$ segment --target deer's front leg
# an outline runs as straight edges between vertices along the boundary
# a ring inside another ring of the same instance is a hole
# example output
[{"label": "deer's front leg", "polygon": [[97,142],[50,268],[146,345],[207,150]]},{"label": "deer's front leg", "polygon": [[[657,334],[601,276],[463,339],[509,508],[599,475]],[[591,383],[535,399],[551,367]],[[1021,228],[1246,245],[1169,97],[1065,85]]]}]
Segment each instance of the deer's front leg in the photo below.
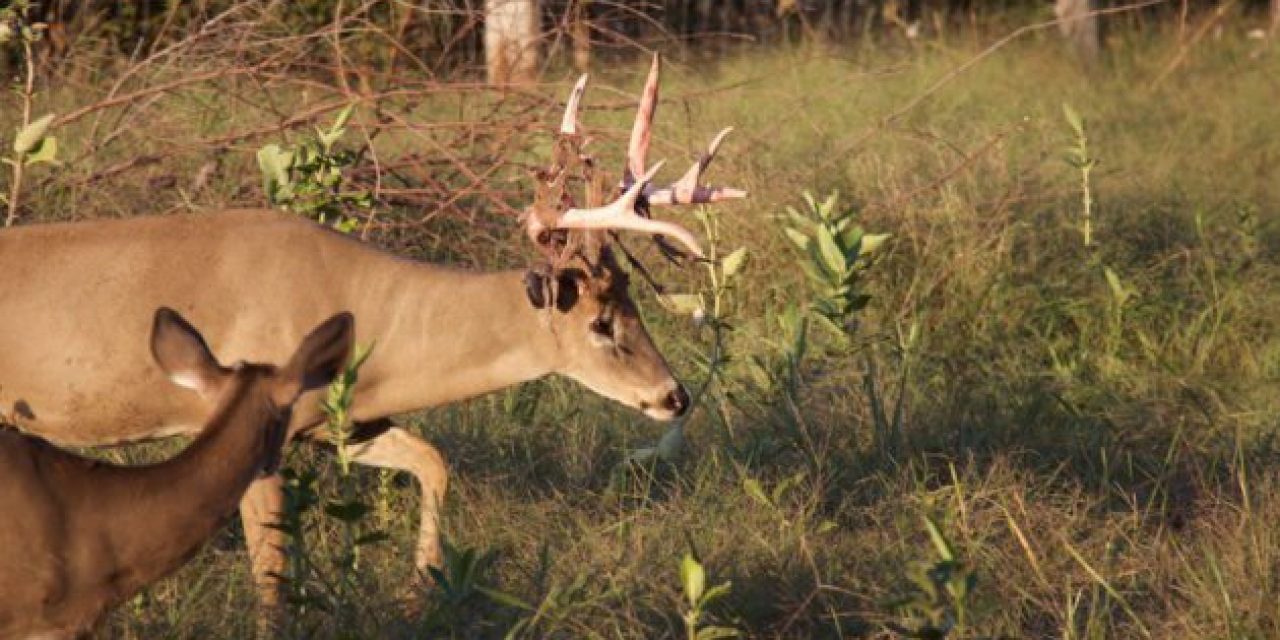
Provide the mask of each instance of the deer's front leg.
[{"label": "deer's front leg", "polygon": [[283,511],[283,482],[279,473],[253,481],[240,503],[240,512],[254,580],[259,597],[259,612],[258,621],[261,632],[270,633],[272,626],[278,623],[284,613],[280,605],[281,583],[278,576],[283,575],[286,559],[284,534],[277,529],[267,526],[278,522]]},{"label": "deer's front leg", "polygon": [[[415,556],[415,564],[420,577],[427,576],[427,567],[440,567],[442,557],[439,535],[439,523],[440,511],[447,488],[447,469],[445,460],[436,448],[421,438],[399,427],[391,427],[375,437],[352,447],[352,459],[358,463],[383,468],[406,471],[418,480],[422,493],[420,509],[419,532]],[[360,425],[357,425],[356,438],[360,437]]]}]

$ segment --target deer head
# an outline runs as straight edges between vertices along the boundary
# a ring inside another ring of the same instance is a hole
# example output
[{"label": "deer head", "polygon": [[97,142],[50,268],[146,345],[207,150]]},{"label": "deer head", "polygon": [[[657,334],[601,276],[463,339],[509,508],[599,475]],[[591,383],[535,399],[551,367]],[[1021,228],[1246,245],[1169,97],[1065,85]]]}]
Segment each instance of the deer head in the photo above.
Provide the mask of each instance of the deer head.
[{"label": "deer head", "polygon": [[[628,272],[619,265],[616,233],[630,231],[652,235],[667,257],[703,259],[703,253],[694,235],[677,224],[653,219],[649,214],[650,205],[701,204],[746,197],[744,190],[701,186],[700,179],[730,128],[717,135],[707,151],[677,183],[657,189],[650,184],[662,163],[646,169],[646,159],[657,102],[660,59],[655,56],[645,85],[628,146],[628,158],[620,181],[611,185],[592,157],[583,151],[588,141],[580,131],[579,114],[588,76],[581,76],[569,97],[549,167],[538,174],[538,189],[534,204],[523,215],[526,231],[546,261],[527,272],[526,280],[529,302],[547,313],[565,356],[560,372],[604,396],[639,409],[654,419],[669,420],[682,416],[689,406],[689,395],[671,373],[640,318],[630,292]],[[674,239],[683,249],[672,246],[666,238]]]},{"label": "deer head", "polygon": [[[273,474],[278,466],[294,403],[303,392],[325,387],[342,369],[350,355],[354,341],[354,320],[350,313],[340,313],[323,322],[307,335],[284,366],[238,362],[229,367],[221,366],[199,332],[178,313],[165,306],[155,312],[151,337],[151,352],[156,363],[174,384],[194,391],[218,405],[212,415],[221,416],[228,405],[243,402],[267,412],[271,417],[261,435],[262,475]],[[207,429],[228,428],[214,420]],[[245,395],[257,396],[246,401]]]}]

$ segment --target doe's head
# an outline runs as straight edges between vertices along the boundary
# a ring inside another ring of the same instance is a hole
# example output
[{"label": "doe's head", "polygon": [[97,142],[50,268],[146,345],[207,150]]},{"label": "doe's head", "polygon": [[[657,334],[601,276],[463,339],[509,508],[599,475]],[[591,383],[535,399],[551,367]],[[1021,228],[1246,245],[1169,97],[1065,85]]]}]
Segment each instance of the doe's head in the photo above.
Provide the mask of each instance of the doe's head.
[{"label": "doe's head", "polygon": [[[173,383],[195,391],[216,407],[204,429],[235,428],[239,425],[220,423],[234,415],[262,423],[262,474],[273,474],[278,465],[294,403],[304,392],[325,387],[344,367],[350,356],[354,340],[354,319],[350,313],[339,313],[320,324],[306,336],[286,363],[282,365],[239,362],[228,368],[220,364],[197,329],[171,308],[161,307],[155,312],[150,343],[153,359]],[[232,411],[237,408],[248,407],[248,412]]]}]

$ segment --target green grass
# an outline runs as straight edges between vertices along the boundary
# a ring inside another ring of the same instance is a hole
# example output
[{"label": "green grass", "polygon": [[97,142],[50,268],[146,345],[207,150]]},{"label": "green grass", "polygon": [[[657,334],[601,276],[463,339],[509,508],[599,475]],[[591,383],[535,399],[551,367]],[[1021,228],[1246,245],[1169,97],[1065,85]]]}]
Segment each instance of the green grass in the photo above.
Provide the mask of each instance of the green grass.
[{"label": "green grass", "polygon": [[[535,604],[586,576],[531,635],[559,637],[680,637],[685,606],[676,567],[693,546],[713,583],[732,581],[731,595],[711,607],[713,621],[757,637],[888,637],[886,623],[907,623],[889,604],[916,591],[907,577],[916,562],[939,561],[923,520],[932,517],[977,581],[956,637],[1153,638],[1259,638],[1280,636],[1280,468],[1275,463],[1280,301],[1280,133],[1273,106],[1280,102],[1280,50],[1240,39],[1234,26],[1221,41],[1206,40],[1161,87],[1148,86],[1174,54],[1167,37],[1117,36],[1113,59],[1091,79],[1063,58],[1052,33],[1033,35],[995,53],[890,123],[885,118],[981,49],[957,38],[908,48],[748,52],[724,62],[674,64],[667,76],[653,156],[680,165],[723,124],[738,127],[711,173],[715,180],[751,189],[751,200],[725,208],[726,246],[752,248],[729,343],[734,362],[689,426],[684,459],[651,471],[617,467],[631,449],[654,444],[666,429],[563,381],[544,381],[405,419],[449,456],[452,475],[443,528],[451,545],[487,552],[478,583]],[[191,175],[207,155],[193,140],[270,119],[203,88],[165,97],[146,131],[129,122],[115,145],[61,171],[26,195],[35,219],[108,217],[256,202],[255,140],[231,145],[221,181],[188,203],[174,189],[154,188],[156,178]],[[754,386],[741,365],[752,355],[776,357],[784,347],[774,319],[785,305],[807,301],[804,279],[777,216],[804,191],[840,190],[868,228],[895,236],[867,280],[873,297],[849,349],[818,332],[794,397]],[[525,612],[477,593],[449,606],[431,631],[396,602],[411,570],[416,490],[398,479],[381,495],[376,472],[356,472],[393,539],[364,558],[360,577],[375,614],[362,618],[358,637],[501,637]],[[253,601],[239,535],[233,526],[189,566],[111,616],[108,637],[239,637],[251,633]],[[482,209],[479,227],[444,221],[375,238],[399,251],[491,268],[524,259],[513,223]],[[1081,245],[1079,175],[1063,158],[1073,136],[1061,113],[1066,101],[1087,119],[1096,169],[1095,251]],[[708,336],[645,299],[651,330],[683,376],[696,382]],[[873,447],[873,399],[894,404],[905,361],[903,444],[889,456]],[[415,108],[422,121],[465,120],[483,114],[484,100],[437,95]],[[596,152],[616,158],[626,111],[592,110],[587,124],[606,137]],[[79,186],[75,182],[123,158],[164,151],[163,162]],[[797,482],[769,506],[749,495],[743,480],[756,479],[767,492],[792,476]],[[601,84],[635,90],[641,63],[602,73]],[[67,158],[75,156],[91,125],[84,121],[58,133]],[[546,137],[519,136],[506,160],[533,159]],[[338,531],[322,522],[311,537],[322,555],[339,545]],[[42,97],[63,112],[81,103],[68,85]],[[391,131],[378,141],[384,153],[425,145]],[[1103,274],[1109,267],[1136,297],[1119,306]],[[663,270],[663,277],[688,289],[698,275]],[[340,637],[322,614],[315,614],[316,636]],[[913,323],[921,333],[908,353],[898,339]],[[624,94],[598,88],[588,99],[618,102]],[[327,466],[334,463],[300,450],[294,457]]]}]

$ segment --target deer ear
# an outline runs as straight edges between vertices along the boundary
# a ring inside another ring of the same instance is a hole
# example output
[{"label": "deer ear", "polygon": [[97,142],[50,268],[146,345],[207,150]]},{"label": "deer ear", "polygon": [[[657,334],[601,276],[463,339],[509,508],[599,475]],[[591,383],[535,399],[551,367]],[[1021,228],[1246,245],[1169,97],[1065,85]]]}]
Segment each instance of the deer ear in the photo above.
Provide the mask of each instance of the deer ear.
[{"label": "deer ear", "polygon": [[547,290],[548,278],[546,274],[535,270],[528,270],[524,276],[524,282],[527,296],[532,306],[537,309],[544,309],[547,305]]},{"label": "deer ear", "polygon": [[349,360],[355,339],[354,330],[354,319],[351,313],[343,312],[333,316],[318,326],[306,336],[288,363],[277,372],[281,383],[275,396],[276,401],[281,407],[290,404],[303,392],[326,386],[343,370]]},{"label": "deer ear", "polygon": [[194,390],[207,399],[216,395],[230,372],[219,364],[198,331],[175,311],[166,307],[161,307],[155,312],[151,336],[151,352],[155,361],[171,381],[180,386]]}]

